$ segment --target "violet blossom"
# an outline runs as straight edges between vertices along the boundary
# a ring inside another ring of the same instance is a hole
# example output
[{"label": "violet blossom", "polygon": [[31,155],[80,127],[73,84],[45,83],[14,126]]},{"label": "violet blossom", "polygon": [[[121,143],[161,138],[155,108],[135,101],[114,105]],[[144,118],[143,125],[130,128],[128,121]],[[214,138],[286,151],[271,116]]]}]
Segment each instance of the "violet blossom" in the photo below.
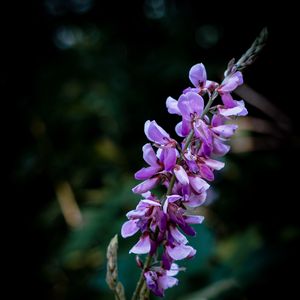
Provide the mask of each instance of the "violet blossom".
[{"label": "violet blossom", "polygon": [[[157,296],[164,296],[164,290],[178,284],[178,280],[174,277],[180,270],[175,261],[192,258],[196,254],[196,250],[188,244],[187,236],[195,236],[196,232],[191,224],[201,224],[205,217],[187,214],[187,207],[199,207],[205,202],[210,183],[214,178],[214,172],[223,168],[225,164],[215,158],[224,155],[229,151],[230,147],[227,143],[237,129],[237,125],[232,123],[237,116],[245,116],[247,112],[243,101],[237,101],[232,98],[231,93],[236,88],[243,83],[242,73],[238,71],[229,73],[221,84],[207,80],[207,74],[203,64],[196,64],[190,69],[189,78],[194,87],[185,89],[177,100],[169,96],[166,101],[167,110],[171,114],[178,114],[181,118],[174,131],[184,140],[178,142],[174,139],[160,126],[154,121],[146,121],[144,128],[145,134],[150,142],[143,146],[143,157],[148,166],[144,167],[135,173],[135,178],[143,181],[132,189],[134,193],[142,194],[143,198],[134,210],[127,213],[128,221],[123,224],[121,233],[124,238],[140,233],[140,237],[136,244],[130,249],[129,253],[142,254],[148,254],[149,258],[145,264],[139,263],[148,288]],[[166,188],[166,194],[159,197],[154,195],[152,189],[160,184]],[[219,94],[223,103],[217,105],[214,109],[210,109],[211,103]],[[210,104],[206,104],[203,98],[207,94]],[[161,255],[158,254],[158,248],[162,248]]]}]

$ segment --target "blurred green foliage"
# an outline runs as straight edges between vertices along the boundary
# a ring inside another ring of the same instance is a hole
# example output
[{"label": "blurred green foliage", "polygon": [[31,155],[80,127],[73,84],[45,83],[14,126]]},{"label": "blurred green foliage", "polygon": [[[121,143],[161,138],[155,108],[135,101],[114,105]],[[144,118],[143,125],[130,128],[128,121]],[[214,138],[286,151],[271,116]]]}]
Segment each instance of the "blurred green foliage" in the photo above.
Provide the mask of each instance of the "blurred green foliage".
[{"label": "blurred green foliage", "polygon": [[[18,204],[26,211],[26,225],[30,237],[26,242],[29,248],[25,249],[33,258],[25,269],[33,272],[30,282],[32,297],[35,293],[39,299],[114,299],[105,282],[105,251],[111,237],[119,232],[127,211],[135,207],[139,198],[130,191],[134,184],[133,173],[143,165],[141,147],[146,141],[143,131],[144,120],[155,119],[173,135],[177,116],[167,116],[164,100],[170,95],[176,98],[189,83],[187,75],[190,67],[200,61],[205,63],[210,79],[219,80],[228,60],[243,53],[264,24],[263,21],[237,28],[226,22],[212,21],[210,14],[197,14],[203,7],[199,1],[142,1],[137,4],[111,2],[103,4],[99,1],[64,1],[44,0],[25,11],[31,22],[24,22],[24,55],[17,58],[23,78],[15,109],[19,124],[17,128],[20,144],[15,149],[15,160],[12,170],[12,180],[18,186],[19,200],[25,193],[29,200]],[[289,277],[286,284],[281,278],[295,268],[299,237],[298,216],[295,209],[295,196],[287,197],[285,191],[294,192],[296,187],[290,174],[289,158],[296,148],[289,136],[275,149],[227,156],[225,170],[217,175],[212,204],[200,210],[206,217],[204,224],[196,227],[197,237],[191,239],[191,245],[197,249],[197,255],[193,260],[181,263],[188,269],[179,275],[180,284],[167,292],[166,299],[267,299],[274,295],[285,295],[288,288],[293,292],[295,279]],[[275,78],[272,45],[278,45],[274,36],[269,51],[245,76],[245,81],[279,105],[283,95],[269,88]],[[139,272],[133,255],[129,255],[128,251],[138,237],[133,237],[126,240],[119,238],[119,275],[128,295],[133,291]],[[250,114],[261,117],[261,112],[250,106]],[[278,29],[270,24],[271,36]],[[62,183],[69,188],[63,192],[59,187]]]}]

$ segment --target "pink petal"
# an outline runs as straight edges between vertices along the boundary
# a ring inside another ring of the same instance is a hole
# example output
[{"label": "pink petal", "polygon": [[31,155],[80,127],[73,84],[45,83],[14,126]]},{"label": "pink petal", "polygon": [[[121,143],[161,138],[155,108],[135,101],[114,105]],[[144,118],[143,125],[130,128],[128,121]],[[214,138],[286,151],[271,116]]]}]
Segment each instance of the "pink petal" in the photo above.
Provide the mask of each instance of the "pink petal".
[{"label": "pink petal", "polygon": [[179,267],[176,263],[172,263],[170,270],[167,270],[166,273],[168,276],[175,276],[177,275],[179,271]]},{"label": "pink petal", "polygon": [[187,136],[190,132],[192,130],[191,121],[186,119],[183,119],[181,123],[181,133],[183,137]]},{"label": "pink petal", "polygon": [[218,138],[216,136],[213,140],[213,152],[215,155],[222,156],[229,152],[230,148],[230,146],[226,144],[221,140]]},{"label": "pink petal", "polygon": [[159,202],[148,199],[144,199],[139,202],[146,204],[149,208],[149,206],[161,206],[161,204]]},{"label": "pink petal", "polygon": [[215,114],[212,119],[211,124],[214,127],[216,127],[224,124],[226,120],[226,118],[220,114]]},{"label": "pink petal", "polygon": [[206,165],[215,170],[221,170],[225,165],[225,163],[209,158],[204,158],[206,159],[203,159]]},{"label": "pink petal", "polygon": [[121,230],[121,234],[123,238],[125,238],[133,235],[140,229],[137,226],[136,221],[134,220],[130,220],[126,222],[125,222],[122,227]]},{"label": "pink petal", "polygon": [[202,87],[204,86],[207,79],[207,76],[205,68],[203,64],[201,63],[193,66],[192,67],[189,72],[189,78],[195,87]]},{"label": "pink petal", "polygon": [[199,87],[195,88],[187,87],[189,88],[184,89],[182,93],[182,94],[186,94],[188,92],[193,92],[197,93],[197,94],[201,92],[201,89]]},{"label": "pink petal", "polygon": [[188,241],[186,237],[174,226],[170,226],[169,229],[172,236],[177,243],[182,244],[187,244]]},{"label": "pink petal", "polygon": [[214,175],[212,171],[207,165],[203,164],[201,164],[200,167],[200,173],[202,177],[203,178],[209,181],[213,181],[214,179]]},{"label": "pink petal", "polygon": [[227,138],[231,137],[235,132],[238,127],[238,125],[233,124],[229,124],[227,125],[223,125],[215,127],[212,128],[212,131],[220,136],[220,137]]},{"label": "pink petal", "polygon": [[142,149],[143,151],[143,159],[151,166],[159,166],[158,162],[156,161],[158,160],[156,155],[150,143],[148,143],[144,145]]},{"label": "pink petal", "polygon": [[234,101],[230,93],[225,93],[221,95],[221,98],[223,103],[226,109],[227,108],[232,108],[236,106]]},{"label": "pink petal", "polygon": [[186,135],[183,135],[182,130],[182,121],[180,122],[176,125],[175,130],[176,134],[181,137],[183,137]]},{"label": "pink petal", "polygon": [[142,203],[140,202],[135,210],[132,210],[127,213],[126,216],[128,218],[136,219],[141,217],[144,216],[147,211],[147,207],[144,206],[140,204]]},{"label": "pink petal", "polygon": [[169,141],[170,137],[168,133],[154,121],[148,121],[150,120],[146,121],[144,128],[145,134],[150,141],[155,142],[162,145],[166,144]]},{"label": "pink petal", "polygon": [[193,252],[194,249],[190,246],[186,246],[186,245],[181,244],[179,245],[174,247],[166,246],[166,249],[170,257],[174,259],[175,260],[180,260],[185,258],[188,257],[191,252]]},{"label": "pink petal", "polygon": [[187,120],[191,120],[191,116],[196,114],[196,115],[200,116],[203,110],[204,105],[204,101],[202,97],[200,95],[193,92],[189,92],[185,94],[184,94],[179,97],[178,103],[178,107],[183,117]]},{"label": "pink petal", "polygon": [[146,192],[150,190],[156,186],[159,182],[160,180],[158,176],[151,178],[144,181],[133,188],[132,190],[134,193],[141,194]]},{"label": "pink petal", "polygon": [[200,193],[207,190],[210,186],[207,182],[198,176],[190,176],[189,179],[191,187],[198,193]]},{"label": "pink petal", "polygon": [[180,111],[179,111],[178,107],[177,103],[178,104],[177,100],[173,99],[175,98],[169,97],[168,97],[166,101],[166,106],[168,110],[169,113],[172,114],[176,114],[181,115]]},{"label": "pink petal", "polygon": [[246,108],[245,107],[244,101],[239,101],[233,100],[232,96],[228,93],[221,95],[225,108],[220,108],[219,111],[223,116],[244,116],[248,114],[248,112]]},{"label": "pink petal", "polygon": [[165,289],[170,288],[177,284],[178,284],[178,279],[175,278],[170,276],[164,275],[159,277],[158,278],[158,283],[160,287],[161,285],[161,288],[165,290]]},{"label": "pink petal", "polygon": [[164,203],[163,207],[163,211],[166,215],[167,213],[169,202],[168,198],[167,198]]},{"label": "pink petal", "polygon": [[195,136],[202,140],[205,143],[209,145],[212,143],[212,135],[208,126],[202,120],[198,119],[194,127],[195,132]]},{"label": "pink petal", "polygon": [[150,237],[147,235],[143,236],[142,236],[137,243],[133,246],[129,252],[130,253],[141,254],[145,254],[150,252],[151,246]]},{"label": "pink petal", "polygon": [[185,221],[190,224],[201,224],[203,222],[204,218],[203,216],[189,215],[190,216],[186,216]]},{"label": "pink petal", "polygon": [[189,179],[187,174],[183,167],[179,165],[176,165],[174,169],[174,173],[178,181],[183,185],[188,185],[189,183]]},{"label": "pink petal", "polygon": [[207,196],[207,195],[206,191],[201,191],[201,193],[199,194],[194,194],[192,193],[189,197],[189,199],[185,202],[187,206],[192,207],[192,208],[201,206],[205,201]]},{"label": "pink petal", "polygon": [[219,91],[221,93],[227,93],[231,92],[236,89],[239,85],[243,84],[243,78],[242,73],[238,71],[231,75],[226,78],[224,83],[220,86]]},{"label": "pink petal", "polygon": [[174,148],[166,148],[162,150],[163,154],[163,161],[164,167],[166,171],[171,171],[174,167],[176,163],[177,158],[176,149]]},{"label": "pink petal", "polygon": [[192,248],[192,249],[188,256],[187,257],[187,258],[191,258],[195,256],[196,252],[197,252],[196,249]]},{"label": "pink petal", "polygon": [[225,108],[219,108],[219,110],[218,110],[220,114],[221,115],[226,117],[233,116],[241,116],[241,112],[243,114],[245,114],[244,109],[246,109],[238,106],[235,107],[227,109]]},{"label": "pink petal", "polygon": [[171,196],[167,196],[168,201],[171,202],[171,203],[176,201],[182,199],[182,196],[178,195],[169,195]]},{"label": "pink petal", "polygon": [[158,173],[161,169],[161,167],[154,167],[150,166],[152,167],[143,168],[136,172],[134,176],[135,176],[135,179],[140,180],[144,180],[149,178]]}]

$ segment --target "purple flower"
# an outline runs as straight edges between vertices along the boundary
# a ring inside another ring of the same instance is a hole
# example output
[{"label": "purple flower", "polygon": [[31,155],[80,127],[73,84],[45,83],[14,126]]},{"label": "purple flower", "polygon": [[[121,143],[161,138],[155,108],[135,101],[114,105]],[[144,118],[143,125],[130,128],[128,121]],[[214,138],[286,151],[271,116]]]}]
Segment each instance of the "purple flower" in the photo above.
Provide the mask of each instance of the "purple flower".
[{"label": "purple flower", "polygon": [[166,270],[160,267],[154,267],[148,271],[145,272],[144,275],[146,282],[147,286],[156,296],[163,297],[164,295],[164,290],[178,284],[178,279],[174,278],[178,273],[179,272],[179,268],[174,262],[169,270]]},{"label": "purple flower", "polygon": [[190,88],[190,87],[184,90],[183,93],[191,92],[195,92],[200,94],[202,95],[206,93],[207,91],[211,92],[217,88],[218,84],[215,82],[207,80],[207,76],[205,66],[201,63],[200,63],[191,67],[190,71],[189,72],[189,78],[190,80],[193,84],[195,88]]},{"label": "purple flower", "polygon": [[217,89],[217,90],[220,94],[220,95],[234,91],[238,86],[243,84],[243,77],[241,72],[239,71],[236,72],[226,77],[225,78],[223,82]]},{"label": "purple flower", "polygon": [[150,141],[154,142],[157,147],[159,147],[157,153],[155,153],[150,143],[143,145],[143,156],[144,160],[148,163],[149,167],[143,168],[135,173],[135,178],[141,180],[146,180],[139,184],[131,190],[135,193],[141,194],[150,190],[156,186],[165,176],[164,171],[171,172],[175,166],[178,155],[178,151],[176,150],[176,146],[177,142],[175,140],[171,139],[168,133],[154,121],[146,121],[145,124],[144,130],[147,137]]},{"label": "purple flower", "polygon": [[[185,89],[178,100],[168,96],[166,103],[168,113],[182,116],[182,121],[177,124],[175,130],[178,135],[184,138],[180,143],[170,137],[168,133],[154,121],[146,120],[144,128],[145,134],[150,142],[143,146],[143,158],[147,165],[135,173],[135,178],[143,181],[131,190],[135,193],[142,194],[144,198],[140,201],[135,210],[129,211],[127,215],[128,220],[122,226],[121,233],[124,238],[132,236],[140,231],[141,236],[135,245],[130,249],[129,253],[148,254],[156,258],[152,265],[146,264],[143,270],[147,286],[156,295],[162,297],[166,289],[175,285],[179,282],[174,276],[180,271],[174,261],[191,258],[196,254],[196,250],[188,244],[187,235],[195,237],[196,233],[191,224],[201,224],[205,217],[196,215],[187,215],[187,207],[194,208],[201,206],[205,202],[210,185],[206,181],[214,181],[214,171],[224,168],[224,163],[217,160],[213,156],[223,156],[231,149],[227,142],[236,131],[237,125],[232,123],[233,117],[246,115],[247,111],[243,101],[237,101],[233,99],[230,93],[243,82],[242,74],[238,72],[229,75],[225,78],[220,86],[216,83],[208,80],[204,64],[196,64],[190,69],[189,77],[194,87]],[[203,115],[205,94],[209,95],[210,103],[219,94],[223,102],[210,111],[212,115]],[[160,200],[149,192],[159,184],[167,188],[167,195]],[[142,262],[138,260],[138,265],[143,268]],[[156,252],[160,247],[161,251]]]},{"label": "purple flower", "polygon": [[[224,163],[220,162],[216,160],[199,155],[197,155],[197,150],[192,148],[187,149],[187,150],[184,156],[187,164],[191,173],[198,174],[203,178],[209,181],[210,181],[214,180],[214,176],[213,171],[222,169],[224,167]],[[194,152],[191,151],[193,150]]]},{"label": "purple flower", "polygon": [[143,145],[143,156],[144,160],[148,163],[149,167],[143,168],[137,172],[135,174],[135,178],[139,180],[144,180],[149,178],[156,174],[163,169],[163,167],[156,155],[150,143]]},{"label": "purple flower", "polygon": [[166,104],[169,112],[178,114],[182,116],[182,121],[176,127],[176,133],[180,136],[184,137],[187,136],[193,127],[193,123],[200,118],[203,111],[204,105],[204,101],[201,96],[194,92],[188,92],[181,95],[178,101],[170,97],[167,99]]},{"label": "purple flower", "polygon": [[170,138],[169,134],[161,127],[155,122],[157,121],[151,121],[149,120],[145,122],[144,129],[145,134],[149,140],[159,145],[166,146],[174,147],[174,143],[176,146],[176,141]]},{"label": "purple flower", "polygon": [[234,101],[230,93],[223,93],[225,94],[221,94],[221,98],[224,105],[222,108],[221,104],[218,108],[219,114],[225,117],[236,116],[246,116],[248,113],[247,109],[245,108],[245,104],[243,100],[239,101],[235,100]]}]

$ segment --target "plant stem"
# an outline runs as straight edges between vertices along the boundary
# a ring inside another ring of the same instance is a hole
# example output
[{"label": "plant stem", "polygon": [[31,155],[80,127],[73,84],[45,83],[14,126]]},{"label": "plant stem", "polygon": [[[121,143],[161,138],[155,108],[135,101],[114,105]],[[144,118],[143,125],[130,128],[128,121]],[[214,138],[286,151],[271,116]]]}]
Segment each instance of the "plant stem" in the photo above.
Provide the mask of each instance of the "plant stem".
[{"label": "plant stem", "polygon": [[[151,257],[149,253],[145,261],[144,267],[142,271],[135,290],[131,299],[132,300],[137,300],[143,287],[144,283],[144,274],[145,270],[149,267],[152,259],[152,255]],[[201,115],[201,120],[206,115],[210,108],[214,100],[217,96],[218,95],[217,93],[213,93],[209,98],[208,102],[205,107]],[[192,129],[186,139],[186,142],[184,147],[182,153],[181,157],[178,160],[178,162],[183,159],[183,154],[190,144],[191,143],[194,136],[194,130]],[[166,194],[167,196],[171,194],[176,180],[175,174],[173,173],[172,177],[171,177],[167,192]],[[165,199],[164,201],[163,199],[162,204],[163,206]]]},{"label": "plant stem", "polygon": [[191,142],[194,135],[194,130],[192,129],[187,137],[186,141],[183,151],[183,154],[186,149],[187,149]]},{"label": "plant stem", "polygon": [[205,118],[204,117],[208,112],[215,98],[217,97],[218,93],[214,91],[214,92],[209,98],[208,102],[205,107],[201,115],[201,119]]},{"label": "plant stem", "polygon": [[131,299],[131,300],[135,300],[139,299],[139,295],[143,286],[144,282],[144,274],[145,270],[149,267],[150,263],[151,263],[152,257],[149,253],[145,261],[144,267],[142,271],[139,279],[135,290]]},{"label": "plant stem", "polygon": [[[175,175],[176,174],[173,174],[170,181],[166,195],[167,195],[167,196],[171,194],[173,187],[175,183],[175,178],[176,180]],[[163,203],[162,204],[163,206]]]}]

